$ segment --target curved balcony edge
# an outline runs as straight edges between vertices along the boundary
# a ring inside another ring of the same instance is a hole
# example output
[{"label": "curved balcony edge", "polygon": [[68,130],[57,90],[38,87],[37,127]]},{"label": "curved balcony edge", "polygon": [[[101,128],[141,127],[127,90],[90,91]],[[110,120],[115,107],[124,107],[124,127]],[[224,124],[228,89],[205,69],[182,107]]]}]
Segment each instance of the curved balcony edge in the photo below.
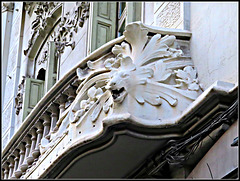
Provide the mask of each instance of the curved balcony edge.
[{"label": "curved balcony edge", "polygon": [[122,36],[110,41],[99,48],[83,59],[79,64],[74,67],[67,73],[52,87],[51,88],[41,99],[27,117],[26,117],[21,126],[18,130],[12,137],[2,152],[3,155],[5,155],[11,146],[12,145],[16,142],[16,140],[20,139],[19,136],[20,135],[24,132],[22,131],[31,124],[32,120],[39,112],[44,104],[50,100],[53,95],[57,92],[59,88],[63,86],[67,82],[73,78],[75,73],[76,73],[76,69],[80,67],[85,66],[87,61],[98,58],[100,56],[108,51],[112,48],[112,46],[123,41],[124,40],[124,36]]}]

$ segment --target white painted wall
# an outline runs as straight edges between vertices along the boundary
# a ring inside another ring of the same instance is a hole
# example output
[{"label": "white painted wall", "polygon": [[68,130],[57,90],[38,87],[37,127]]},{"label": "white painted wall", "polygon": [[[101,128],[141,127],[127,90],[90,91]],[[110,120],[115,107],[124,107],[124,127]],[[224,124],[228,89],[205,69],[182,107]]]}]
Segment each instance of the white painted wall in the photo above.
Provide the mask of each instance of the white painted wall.
[{"label": "white painted wall", "polygon": [[[64,50],[64,53],[61,54],[60,68],[59,79],[60,79],[67,73],[75,66],[84,58],[87,56],[87,39],[88,23],[89,19],[88,19],[84,21],[83,27],[79,27],[78,25],[78,32],[73,34],[73,38],[75,42],[75,48],[72,50],[70,46],[66,46]],[[72,10],[76,3],[76,2],[72,3],[65,3],[64,6],[64,13],[71,12],[73,13]]]},{"label": "white painted wall", "polygon": [[[4,84],[4,102],[2,102],[2,131],[2,146],[3,148],[14,133],[16,126],[15,118],[16,118],[15,110],[14,106],[15,106],[15,98],[17,91],[19,79],[19,72],[20,66],[19,62],[21,57],[22,50],[21,49],[22,45],[21,42],[21,38],[20,31],[21,33],[22,13],[22,9],[23,3],[21,2],[14,3],[14,8],[10,19],[8,19],[7,23],[10,23],[10,27],[7,29],[5,29],[4,39],[3,56],[3,61],[7,64],[4,64],[5,72],[4,71],[5,81],[1,83]],[[7,77],[8,74],[11,78]]]},{"label": "white painted wall", "polygon": [[227,82],[234,83],[238,82],[238,6],[237,2],[224,2],[216,3],[208,2],[210,3],[200,2],[196,3],[191,1],[190,6],[190,30],[192,33],[190,48],[191,56],[196,67],[198,71],[199,78],[205,90],[207,88],[217,80],[225,81]]}]

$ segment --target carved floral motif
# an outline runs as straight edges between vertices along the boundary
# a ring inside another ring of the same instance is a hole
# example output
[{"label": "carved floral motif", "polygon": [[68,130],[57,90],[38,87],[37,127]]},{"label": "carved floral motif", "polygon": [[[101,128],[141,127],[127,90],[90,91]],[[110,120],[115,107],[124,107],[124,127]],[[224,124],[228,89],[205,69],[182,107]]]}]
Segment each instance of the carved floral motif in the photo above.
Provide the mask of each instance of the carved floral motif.
[{"label": "carved floral motif", "polygon": [[41,31],[46,27],[47,23],[47,19],[50,15],[50,13],[54,8],[55,7],[60,3],[58,2],[39,2],[38,1],[36,10],[34,12],[36,15],[36,19],[32,22],[31,27],[32,31],[31,33],[31,37],[28,42],[28,47],[25,51],[24,49],[24,55],[27,55],[28,52],[32,46],[40,31]]},{"label": "carved floral motif", "polygon": [[[129,26],[124,33],[126,40],[129,44],[124,42],[120,45],[115,45],[112,50],[113,54],[115,54],[117,58],[112,58],[105,61],[105,67],[111,70],[111,79],[106,88],[111,91],[114,101],[120,103],[124,100],[125,96],[128,94],[135,98],[138,103],[143,104],[147,102],[152,105],[156,106],[161,105],[163,100],[167,102],[172,106],[177,106],[178,100],[174,92],[178,92],[183,96],[193,100],[196,99],[195,92],[189,92],[189,90],[193,91],[198,90],[197,86],[196,71],[189,66],[184,68],[184,70],[180,70],[167,69],[163,59],[169,58],[168,59],[179,57],[182,55],[182,51],[172,47],[176,38],[172,36],[167,35],[163,37],[159,34],[153,36],[149,42],[147,43],[148,38],[146,29],[141,29],[137,24]],[[188,85],[188,90],[184,91],[179,91],[174,87],[182,87],[178,84],[173,86],[164,82],[175,72],[180,79],[176,79],[177,84],[180,82]]]},{"label": "carved floral motif", "polygon": [[[176,37],[172,35],[164,35],[156,34],[150,37],[147,30],[138,23],[132,23],[127,26],[124,33],[125,39],[120,45],[115,45],[112,49],[112,54],[105,58],[100,58],[94,61],[88,61],[87,64],[91,66],[83,69],[79,68],[76,70],[79,78],[82,82],[79,86],[77,92],[77,96],[67,112],[61,119],[61,123],[57,132],[51,135],[51,145],[60,137],[68,132],[69,136],[76,134],[75,129],[83,129],[82,131],[93,128],[100,120],[101,124],[108,122],[110,124],[125,120],[129,120],[145,126],[159,126],[171,124],[175,124],[176,119],[180,116],[183,110],[201,94],[201,90],[199,86],[196,72],[189,63],[184,56],[182,50],[175,44]],[[86,136],[90,138],[91,134],[86,133]],[[78,134],[84,134],[80,130]]]},{"label": "carved floral motif", "polygon": [[57,29],[53,34],[53,38],[56,44],[57,56],[60,56],[64,51],[65,47],[70,46],[72,49],[72,51],[75,47],[75,41],[73,40],[73,36],[75,32],[76,34],[78,30],[78,26],[81,27],[83,26],[84,22],[84,20],[88,18],[89,14],[88,15],[89,9],[89,2],[76,2],[76,6],[74,6],[74,9],[72,13],[68,12],[65,13],[64,17],[62,17]]},{"label": "carved floral motif", "polygon": [[16,114],[18,115],[21,109],[22,109],[23,97],[23,93],[25,80],[25,76],[23,76],[22,79],[21,83],[18,85],[18,92],[16,97],[15,98],[15,102]]},{"label": "carved floral motif", "polygon": [[86,100],[82,100],[80,103],[80,110],[77,110],[74,115],[74,120],[73,118],[72,123],[76,122],[76,121],[80,120],[80,119],[90,108],[100,97],[103,93],[103,90],[101,88],[97,88],[93,86],[94,87],[92,87],[88,90],[87,94],[89,98]]},{"label": "carved floral motif", "polygon": [[39,65],[45,62],[46,60],[47,62],[48,54],[48,41],[43,48],[40,59],[38,61],[38,65]]},{"label": "carved floral motif", "polygon": [[185,83],[186,86],[187,84],[187,89],[190,90],[194,91],[198,91],[200,87],[198,83],[197,73],[196,70],[194,70],[191,66],[187,66],[182,70],[177,70],[173,71],[175,72],[177,77],[179,77],[179,79],[175,79],[177,80],[175,81],[179,83],[174,87],[183,87]]}]

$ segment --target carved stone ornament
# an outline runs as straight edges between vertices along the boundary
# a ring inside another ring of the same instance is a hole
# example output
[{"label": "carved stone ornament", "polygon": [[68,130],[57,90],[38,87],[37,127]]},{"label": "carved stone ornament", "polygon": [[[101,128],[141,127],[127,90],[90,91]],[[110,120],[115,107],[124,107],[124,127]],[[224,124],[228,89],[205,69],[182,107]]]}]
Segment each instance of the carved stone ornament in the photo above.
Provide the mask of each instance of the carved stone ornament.
[{"label": "carved stone ornament", "polygon": [[76,6],[74,6],[72,11],[70,12],[71,11],[66,12],[64,16],[61,18],[61,22],[59,23],[58,27],[55,32],[54,30],[53,37],[54,40],[56,45],[56,49],[57,57],[64,52],[65,47],[70,46],[72,49],[72,51],[75,47],[75,42],[73,38],[73,35],[78,32],[78,27],[83,27],[83,26],[85,19],[87,19],[89,15],[89,7],[90,3],[88,2],[76,2]]},{"label": "carved stone ornament", "polygon": [[23,76],[22,79],[21,83],[18,85],[18,92],[16,97],[15,98],[15,102],[16,114],[18,115],[21,109],[22,109],[23,97],[23,93],[25,80],[25,76]]},{"label": "carved stone ornament", "polygon": [[58,2],[39,2],[38,1],[36,9],[34,12],[36,14],[36,18],[31,24],[32,33],[31,31],[31,37],[28,42],[28,47],[25,51],[24,49],[24,55],[27,55],[28,52],[32,46],[36,38],[40,31],[41,32],[47,25],[47,19],[50,15],[51,11],[60,3]]},{"label": "carved stone ornament", "polygon": [[10,2],[2,2],[2,13],[6,12],[7,11],[13,12],[14,8],[14,4]]},{"label": "carved stone ornament", "polygon": [[26,2],[24,2],[25,4],[24,3],[24,8],[28,15],[31,15],[33,10],[35,6],[38,2],[30,1]]},{"label": "carved stone ornament", "polygon": [[47,61],[48,55],[48,49],[49,43],[47,42],[44,46],[42,52],[41,51],[41,56],[38,61],[38,65],[40,65],[45,62]]},{"label": "carved stone ornament", "polygon": [[[124,34],[126,42],[122,42],[121,45],[115,45],[112,50],[115,57],[105,61],[105,67],[111,70],[110,75],[111,78],[106,87],[111,93],[114,102],[113,113],[104,119],[111,121],[119,117],[120,110],[133,119],[136,123],[148,126],[165,126],[169,124],[174,124],[177,119],[186,108],[198,97],[201,92],[198,82],[196,71],[193,67],[186,64],[184,66],[184,60],[182,60],[183,54],[182,50],[174,48],[174,44],[176,37],[172,35],[167,35],[163,37],[159,34],[154,35],[149,41],[148,31],[140,26],[139,24],[132,24],[127,26]],[[179,68],[179,63],[183,65]]]},{"label": "carved stone ornament", "polygon": [[180,119],[184,111],[202,92],[198,82],[197,73],[190,58],[184,55],[182,50],[177,48],[176,37],[172,35],[166,35],[156,34],[153,36],[148,36],[148,30],[138,23],[132,23],[127,25],[124,33],[125,39],[120,45],[116,44],[112,49],[112,53],[108,54],[97,60],[87,62],[88,69],[77,68],[77,74],[82,81],[77,90],[77,95],[74,101],[68,109],[64,112],[62,117],[58,121],[59,128],[57,132],[51,135],[50,141],[50,145],[41,145],[45,148],[53,146],[60,137],[67,135],[72,140],[86,140],[98,136],[103,130],[103,125],[110,125],[117,124],[121,122],[129,122],[143,127],[158,128],[176,125]]}]

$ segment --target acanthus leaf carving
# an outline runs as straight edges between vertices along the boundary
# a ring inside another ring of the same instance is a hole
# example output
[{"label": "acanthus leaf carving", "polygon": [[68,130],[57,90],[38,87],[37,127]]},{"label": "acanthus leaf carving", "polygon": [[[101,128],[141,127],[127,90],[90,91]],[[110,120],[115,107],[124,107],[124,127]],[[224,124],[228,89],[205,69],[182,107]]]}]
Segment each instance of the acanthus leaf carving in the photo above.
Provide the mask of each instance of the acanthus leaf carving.
[{"label": "acanthus leaf carving", "polygon": [[175,79],[177,80],[175,81],[179,83],[175,86],[177,87],[178,87],[178,88],[183,86],[183,84],[187,85],[188,90],[197,91],[199,90],[200,86],[198,84],[197,72],[190,66],[186,66],[182,71],[181,69],[173,71],[175,72],[177,77],[179,77],[179,79]]},{"label": "acanthus leaf carving", "polygon": [[[125,40],[112,48],[112,55],[106,58],[87,62],[88,67],[84,69],[80,68],[76,69],[77,77],[82,81],[77,91],[77,96],[63,119],[58,131],[51,136],[51,140],[55,140],[68,130],[73,134],[76,132],[69,129],[78,129],[80,133],[89,138],[97,132],[92,133],[92,128],[102,120],[100,124],[107,123],[112,124],[119,121],[128,120],[147,126],[155,126],[159,127],[163,125],[175,124],[175,121],[181,114],[201,93],[196,71],[186,58],[182,58],[183,52],[176,44],[176,37],[172,35],[164,35],[156,34],[152,36],[148,36],[148,31],[137,23],[132,23],[127,26],[125,33]],[[103,66],[105,67],[105,71],[101,73]],[[91,130],[89,135],[87,129]]]},{"label": "acanthus leaf carving", "polygon": [[[178,102],[176,97],[174,96],[175,92],[191,99],[193,97],[187,95],[192,93],[191,92],[187,94],[175,88],[176,85],[165,85],[163,82],[169,78],[173,73],[173,69],[166,69],[165,63],[161,59],[166,57],[171,58],[181,57],[182,51],[173,47],[176,37],[172,35],[171,36],[167,35],[163,37],[159,34],[154,35],[147,43],[147,29],[141,28],[139,24],[133,24],[127,27],[124,33],[126,40],[130,44],[124,42],[120,45],[115,45],[112,51],[117,57],[105,60],[105,65],[107,69],[111,69],[111,79],[106,88],[111,91],[115,102],[121,103],[127,94],[131,95],[133,97],[141,104],[147,102],[154,106],[161,105],[160,99],[164,100],[172,106],[176,106]],[[198,90],[195,84],[190,84],[188,89],[193,91]],[[157,82],[162,82],[161,84],[157,84]],[[190,69],[186,68],[187,72]],[[131,49],[127,48],[131,46]],[[119,65],[117,68],[116,64]],[[169,91],[165,90],[169,89]]]},{"label": "acanthus leaf carving", "polygon": [[154,79],[158,82],[164,82],[166,80],[172,75],[173,71],[171,69],[167,69],[166,66],[167,65],[162,62],[164,61],[158,60],[160,61],[156,62],[153,68],[154,72]]}]

